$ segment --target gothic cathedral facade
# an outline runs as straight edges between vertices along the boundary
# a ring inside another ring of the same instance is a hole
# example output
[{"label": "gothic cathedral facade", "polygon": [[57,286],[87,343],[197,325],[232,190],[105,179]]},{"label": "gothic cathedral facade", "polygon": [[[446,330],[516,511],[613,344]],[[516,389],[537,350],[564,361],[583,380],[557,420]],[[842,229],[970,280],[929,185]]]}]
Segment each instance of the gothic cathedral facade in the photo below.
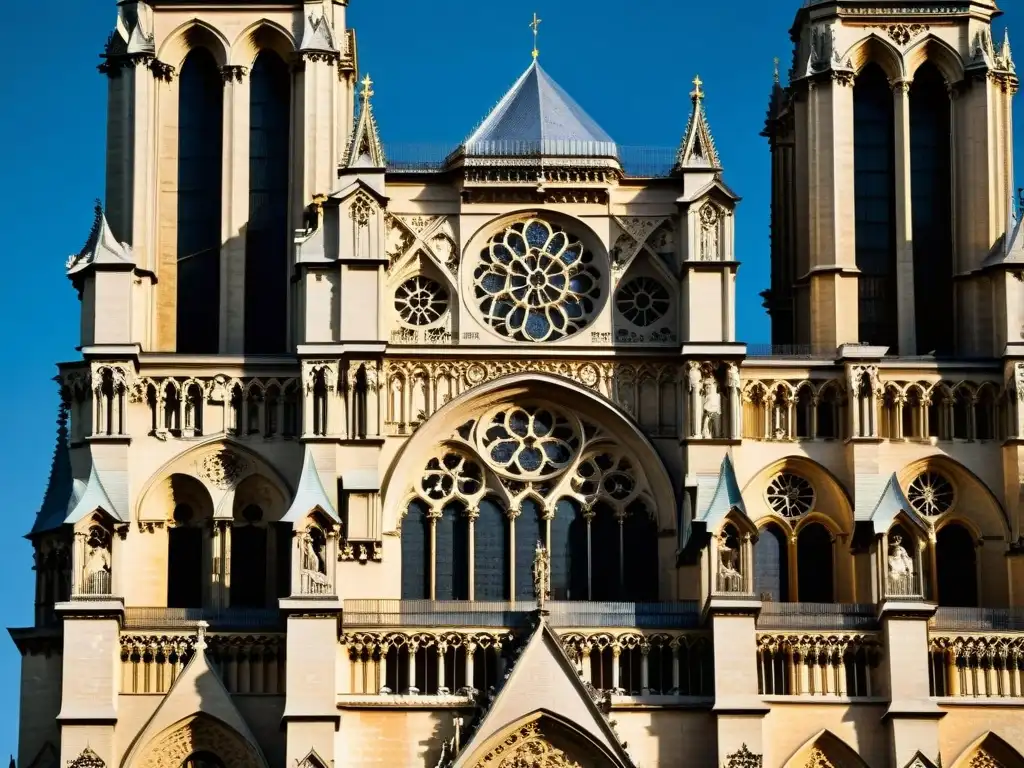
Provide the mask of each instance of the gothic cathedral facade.
[{"label": "gothic cathedral facade", "polygon": [[58,437],[48,490],[29,537],[36,553],[35,626],[9,630],[22,655],[19,767],[136,768],[627,768],[1021,768],[1024,757],[1024,236],[1014,200],[1011,103],[1019,83],[994,0],[794,0],[793,66],[772,88],[764,133],[772,156],[771,348],[736,339],[736,194],[728,184],[696,78],[680,145],[662,163],[618,145],[535,59],[464,142],[431,159],[382,144],[344,0],[121,0],[100,69],[109,81],[106,193],[85,246],[66,266],[81,303],[81,358],[60,364]]}]

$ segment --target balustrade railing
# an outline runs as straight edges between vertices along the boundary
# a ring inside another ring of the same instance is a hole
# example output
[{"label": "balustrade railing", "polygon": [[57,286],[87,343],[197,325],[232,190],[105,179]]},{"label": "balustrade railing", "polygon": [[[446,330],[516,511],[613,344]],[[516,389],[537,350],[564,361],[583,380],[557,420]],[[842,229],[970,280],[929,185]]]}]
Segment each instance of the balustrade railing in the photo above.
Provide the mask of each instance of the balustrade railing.
[{"label": "balustrade railing", "polygon": [[930,622],[930,627],[935,630],[958,630],[981,631],[1024,631],[1024,608],[982,608],[960,607],[939,607]]},{"label": "balustrade railing", "polygon": [[842,633],[823,635],[776,633],[758,634],[757,643],[759,692],[763,695],[866,697],[874,696],[877,688],[873,679],[881,657],[881,645],[876,635]]},{"label": "balustrade railing", "polygon": [[993,635],[987,636],[934,635],[930,637],[929,649],[931,694],[937,697],[1003,698],[1012,697],[1024,697],[1024,636]]},{"label": "balustrade railing", "polygon": [[835,603],[812,603],[764,601],[757,622],[758,629],[855,630],[873,629],[877,627],[877,607],[873,604]]},{"label": "balustrade railing", "polygon": [[[528,624],[538,608],[534,601],[441,601],[419,600],[344,600],[343,621],[345,627],[398,627],[411,626],[490,627],[515,628]],[[701,621],[698,601],[636,603],[632,602],[595,602],[551,601],[546,604],[549,625],[558,628],[627,628],[684,629],[697,627]]]},{"label": "balustrade railing", "polygon": [[156,607],[126,607],[123,626],[126,629],[188,629],[197,627],[200,621],[207,621],[210,629],[215,631],[244,630],[260,630],[269,631],[283,628],[284,622],[278,610],[274,608],[178,608]]},{"label": "balustrade railing", "polygon": [[81,598],[104,597],[108,597],[112,595],[112,584],[111,573],[108,571],[100,571],[91,573],[84,574],[82,580],[74,585],[72,599]]},{"label": "balustrade railing", "polygon": [[[525,634],[510,631],[484,632],[442,632],[409,630],[401,632],[349,632],[340,637],[349,654],[349,694],[442,696],[490,690],[503,678],[513,647],[523,640]],[[661,695],[711,697],[714,677],[711,638],[704,633],[634,633],[587,632],[562,634],[561,641],[584,681],[598,692],[623,695]]]}]

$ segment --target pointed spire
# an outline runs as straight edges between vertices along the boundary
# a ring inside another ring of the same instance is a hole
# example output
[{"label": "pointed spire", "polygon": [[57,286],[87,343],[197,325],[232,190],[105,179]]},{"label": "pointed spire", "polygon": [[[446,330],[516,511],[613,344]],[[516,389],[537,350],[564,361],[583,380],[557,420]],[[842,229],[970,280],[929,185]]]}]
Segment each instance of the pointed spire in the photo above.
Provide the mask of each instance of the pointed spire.
[{"label": "pointed spire", "polygon": [[694,169],[720,170],[721,166],[716,146],[709,127],[703,104],[704,97],[703,82],[698,74],[693,81],[694,88],[690,94],[692,105],[692,111],[676,157],[675,170]]},{"label": "pointed spire", "polygon": [[372,108],[371,98],[374,94],[372,88],[373,82],[368,74],[361,81],[362,88],[360,95],[360,111],[353,132],[350,144],[343,159],[343,165],[350,168],[355,167],[382,168],[386,167],[386,159],[377,124]]},{"label": "pointed spire", "polygon": [[289,509],[280,521],[294,523],[302,519],[314,509],[319,509],[327,516],[336,522],[341,521],[323,486],[311,449],[306,445],[301,475],[295,497]]},{"label": "pointed spire", "polygon": [[1002,69],[1015,74],[1015,66],[1013,61],[1009,37],[1009,32],[1007,27],[1004,31],[1004,36],[997,61],[998,66]]},{"label": "pointed spire", "polygon": [[97,265],[120,266],[135,266],[135,260],[131,248],[127,243],[119,242],[114,236],[107,221],[100,201],[96,199],[94,211],[94,221],[88,238],[80,253],[70,256],[66,265],[68,275],[72,276],[90,266]]},{"label": "pointed spire", "polygon": [[710,526],[724,519],[730,511],[735,510],[746,518],[747,514],[744,502],[735,473],[735,469],[730,456],[726,455],[721,464],[717,485],[713,495],[701,519],[707,521]]},{"label": "pointed spire", "polygon": [[69,510],[78,501],[75,497],[75,482],[73,476],[69,448],[68,415],[67,409],[62,402],[60,407],[57,422],[57,439],[52,460],[48,484],[31,533],[40,533],[56,529],[62,525]]}]

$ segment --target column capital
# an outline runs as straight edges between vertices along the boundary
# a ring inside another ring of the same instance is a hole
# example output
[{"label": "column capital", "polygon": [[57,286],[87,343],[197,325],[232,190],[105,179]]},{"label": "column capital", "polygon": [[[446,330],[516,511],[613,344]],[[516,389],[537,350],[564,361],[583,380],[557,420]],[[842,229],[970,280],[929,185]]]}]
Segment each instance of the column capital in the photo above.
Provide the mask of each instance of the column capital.
[{"label": "column capital", "polygon": [[222,81],[226,84],[233,82],[241,83],[248,72],[248,68],[240,65],[226,65],[221,68]]}]

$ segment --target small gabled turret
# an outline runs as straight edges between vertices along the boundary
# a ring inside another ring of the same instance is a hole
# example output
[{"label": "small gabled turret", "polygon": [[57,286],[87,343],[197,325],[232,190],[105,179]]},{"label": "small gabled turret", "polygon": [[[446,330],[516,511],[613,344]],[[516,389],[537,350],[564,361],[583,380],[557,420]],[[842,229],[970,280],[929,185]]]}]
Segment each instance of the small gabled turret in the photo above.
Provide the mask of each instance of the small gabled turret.
[{"label": "small gabled turret", "polygon": [[311,7],[309,14],[305,16],[303,34],[298,51],[305,56],[313,56],[320,55],[329,57],[336,57],[340,54],[333,28],[325,13],[324,6],[319,4]]},{"label": "small gabled turret", "polygon": [[362,89],[360,93],[360,110],[353,129],[352,138],[341,163],[344,168],[367,169],[365,168],[382,169],[386,167],[386,159],[377,124],[372,108],[371,98],[374,94],[372,87],[373,82],[368,74],[361,81]]},{"label": "small gabled turret", "polygon": [[131,246],[117,240],[110,228],[101,205],[97,200],[93,225],[86,243],[79,253],[71,256],[67,263],[67,274],[78,292],[83,305],[81,337],[82,346],[97,344],[129,344],[132,340],[132,297],[133,275],[137,270],[136,261]]},{"label": "small gabled turret", "polygon": [[155,38],[153,30],[152,8],[145,2],[126,2],[119,5],[117,19],[114,30],[109,37],[102,57],[107,61],[101,68],[117,65],[122,62],[153,58],[156,54]]},{"label": "small gabled turret", "polygon": [[673,172],[679,172],[692,169],[721,171],[721,164],[715,143],[709,127],[703,104],[705,94],[702,88],[703,83],[698,75],[693,81],[694,89],[690,95],[692,103],[692,111],[678,151]]}]

